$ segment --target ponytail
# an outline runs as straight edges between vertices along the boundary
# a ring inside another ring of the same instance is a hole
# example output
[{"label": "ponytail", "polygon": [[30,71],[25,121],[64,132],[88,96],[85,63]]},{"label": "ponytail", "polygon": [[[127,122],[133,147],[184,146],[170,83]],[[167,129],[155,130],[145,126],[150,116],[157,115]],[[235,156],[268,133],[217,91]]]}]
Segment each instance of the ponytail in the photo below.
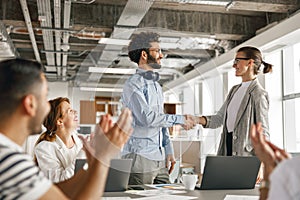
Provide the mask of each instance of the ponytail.
[{"label": "ponytail", "polygon": [[264,66],[263,73],[265,74],[273,71],[272,70],[273,65],[265,62],[263,60],[262,63]]},{"label": "ponytail", "polygon": [[273,65],[270,64],[263,61],[262,59],[262,55],[259,49],[255,47],[249,46],[244,46],[246,47],[242,47],[236,52],[243,52],[246,58],[253,59],[254,61],[255,66],[254,69],[254,74],[258,74],[260,71],[261,64],[263,64],[264,65],[263,74],[271,72],[272,70]]}]

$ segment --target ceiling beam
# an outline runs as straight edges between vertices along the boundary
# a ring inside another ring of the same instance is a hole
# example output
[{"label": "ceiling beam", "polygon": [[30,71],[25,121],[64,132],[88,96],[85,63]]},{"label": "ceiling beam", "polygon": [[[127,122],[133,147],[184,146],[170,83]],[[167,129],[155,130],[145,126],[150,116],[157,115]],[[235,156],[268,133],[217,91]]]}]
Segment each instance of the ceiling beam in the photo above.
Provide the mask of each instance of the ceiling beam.
[{"label": "ceiling beam", "polygon": [[261,0],[259,1],[239,0],[237,1],[233,1],[233,6],[229,9],[234,10],[242,10],[249,11],[266,12],[271,13],[269,12],[278,13],[288,13],[295,10],[299,9],[299,5],[297,1],[293,0],[285,0],[267,1]]},{"label": "ceiling beam", "polygon": [[[190,3],[178,3],[166,0],[158,0],[153,2],[152,8],[161,9],[161,8],[169,10],[186,11],[210,12],[243,15],[253,15],[258,16],[257,12],[268,12],[281,13],[285,13],[299,9],[299,5],[297,0],[271,0],[273,1],[267,0],[243,0],[233,1],[235,5],[228,10],[223,6],[210,5]],[[95,3],[99,4],[103,4],[123,6],[126,4],[127,0],[96,0]]]}]

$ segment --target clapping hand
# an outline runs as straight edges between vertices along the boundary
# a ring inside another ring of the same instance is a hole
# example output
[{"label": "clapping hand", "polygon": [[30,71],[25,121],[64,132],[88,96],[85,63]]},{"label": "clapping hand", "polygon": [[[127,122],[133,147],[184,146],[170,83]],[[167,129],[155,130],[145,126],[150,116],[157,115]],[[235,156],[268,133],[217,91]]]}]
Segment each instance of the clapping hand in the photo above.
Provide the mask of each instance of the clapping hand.
[{"label": "clapping hand", "polygon": [[89,142],[87,140],[83,140],[84,146],[87,151],[88,151],[87,156],[90,154],[99,161],[106,165],[110,165],[110,160],[114,157],[119,153],[123,146],[127,141],[133,131],[132,124],[132,115],[130,110],[126,108],[122,112],[117,122],[113,126],[109,116],[104,117],[96,126],[94,135]]},{"label": "clapping hand", "polygon": [[256,124],[258,125],[252,125],[250,132],[252,144],[254,148],[256,156],[260,159],[263,164],[264,164],[265,172],[264,176],[269,176],[269,175],[280,161],[290,158],[290,155],[284,150],[271,143],[271,142],[266,140],[265,136],[263,134],[263,129],[261,123]]}]

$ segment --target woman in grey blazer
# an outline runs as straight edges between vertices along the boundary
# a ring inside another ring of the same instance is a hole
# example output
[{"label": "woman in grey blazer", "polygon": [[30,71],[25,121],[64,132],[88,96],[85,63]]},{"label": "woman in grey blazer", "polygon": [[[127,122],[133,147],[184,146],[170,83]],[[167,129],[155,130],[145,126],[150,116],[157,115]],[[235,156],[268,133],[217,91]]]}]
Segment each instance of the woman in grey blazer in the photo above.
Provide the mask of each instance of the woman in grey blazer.
[{"label": "woman in grey blazer", "polygon": [[251,139],[249,133],[251,125],[261,121],[263,127],[264,133],[267,137],[269,136],[268,127],[268,121],[269,99],[268,94],[259,83],[257,79],[257,74],[259,73],[261,64],[264,65],[263,73],[269,73],[272,69],[272,65],[263,61],[261,52],[257,48],[249,46],[240,48],[237,52],[233,65],[235,71],[235,75],[242,78],[242,83],[234,86],[230,91],[222,107],[215,115],[207,116],[202,116],[198,118],[200,124],[205,128],[217,128],[223,125],[223,129],[217,155],[238,156],[254,155],[254,151],[251,143]]}]

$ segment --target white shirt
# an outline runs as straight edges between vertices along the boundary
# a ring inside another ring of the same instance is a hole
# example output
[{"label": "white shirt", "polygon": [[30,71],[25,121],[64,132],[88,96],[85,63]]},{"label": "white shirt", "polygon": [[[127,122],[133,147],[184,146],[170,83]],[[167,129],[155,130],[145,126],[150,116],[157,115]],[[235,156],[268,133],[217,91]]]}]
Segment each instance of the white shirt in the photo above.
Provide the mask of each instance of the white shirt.
[{"label": "white shirt", "polygon": [[52,185],[51,181],[47,179],[34,163],[31,156],[24,153],[23,152],[22,148],[4,135],[0,133],[0,191],[0,199],[38,199],[42,196],[49,190]]},{"label": "white shirt", "polygon": [[75,163],[76,159],[80,152],[83,146],[81,141],[78,137],[77,134],[73,134],[72,136],[76,144],[71,148],[67,148],[61,139],[56,135],[56,141],[53,142],[45,141],[40,142],[35,148],[34,151],[39,167],[48,178],[55,183],[60,182],[66,180],[70,178],[74,175]]},{"label": "white shirt", "polygon": [[228,106],[227,111],[227,119],[226,123],[228,132],[233,132],[236,119],[237,114],[242,101],[248,88],[252,81],[247,81],[249,82],[242,82],[241,86],[239,88],[233,96]]},{"label": "white shirt", "polygon": [[269,192],[268,197],[269,200],[299,200],[300,198],[300,167],[299,169],[300,163],[300,157],[294,157],[294,158],[286,160],[279,164],[271,174],[270,177],[270,188]]},{"label": "white shirt", "polygon": [[[134,131],[125,145],[122,151],[122,155],[126,155],[131,153],[138,154],[150,160],[162,161],[167,157],[164,155],[174,155],[173,145],[170,139],[169,132],[167,127],[171,127],[177,124],[184,124],[184,115],[166,114],[164,112],[163,104],[164,98],[162,89],[157,81],[145,79],[140,73],[146,72],[142,68],[138,68],[136,73],[129,78],[124,85],[121,100],[124,106],[129,108],[132,112],[133,116],[133,125]],[[159,148],[163,147],[164,152]]]}]

